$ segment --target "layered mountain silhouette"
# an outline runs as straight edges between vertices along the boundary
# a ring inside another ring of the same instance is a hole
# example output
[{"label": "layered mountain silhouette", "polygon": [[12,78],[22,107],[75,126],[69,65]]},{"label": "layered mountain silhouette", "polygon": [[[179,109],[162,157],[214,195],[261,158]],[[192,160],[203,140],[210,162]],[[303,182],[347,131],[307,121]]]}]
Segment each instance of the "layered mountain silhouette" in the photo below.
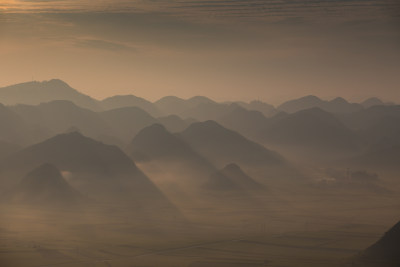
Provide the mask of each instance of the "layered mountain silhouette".
[{"label": "layered mountain silhouette", "polygon": [[137,161],[146,161],[159,160],[168,163],[168,164],[177,163],[184,166],[188,170],[203,172],[207,173],[213,171],[214,167],[203,157],[195,151],[185,142],[177,136],[167,131],[164,126],[158,124],[154,124],[145,128],[138,133],[133,140],[130,148],[132,157]]},{"label": "layered mountain silhouette", "polygon": [[265,116],[268,117],[270,117],[274,115],[278,112],[273,105],[257,100],[254,100],[248,103],[244,102],[233,102],[244,108],[248,110],[252,110],[260,112]]},{"label": "layered mountain silhouette", "polygon": [[263,138],[267,143],[301,146],[311,148],[318,150],[324,150],[329,149],[336,150],[351,151],[357,149],[359,145],[359,139],[357,135],[349,129],[335,117],[331,114],[319,108],[313,108],[304,110],[291,114],[281,116],[271,121],[268,125],[263,134]]},{"label": "layered mountain silhouette", "polygon": [[261,184],[256,181],[245,173],[244,172],[240,167],[240,166],[234,163],[233,163],[226,165],[221,171],[222,174],[228,177],[237,185],[241,188],[247,191],[257,191],[259,190],[264,189],[264,185]]},{"label": "layered mountain silhouette", "polygon": [[386,105],[385,104],[382,100],[378,99],[380,98],[372,97],[367,99],[362,102],[361,101],[361,105],[365,108],[368,108],[374,106]]},{"label": "layered mountain silhouette", "polygon": [[350,159],[346,159],[347,162],[356,166],[368,166],[368,168],[383,170],[391,170],[391,171],[400,169],[400,145],[377,145],[371,148],[370,148],[362,154],[357,156]]},{"label": "layered mountain silhouette", "polygon": [[69,183],[83,194],[96,201],[107,202],[122,202],[130,205],[134,205],[137,209],[148,208],[161,208],[166,209],[172,212],[176,212],[175,208],[165,197],[161,192],[135,164],[132,160],[117,147],[112,145],[107,145],[84,136],[74,131],[73,133],[61,134],[51,138],[43,142],[26,148],[5,159],[0,162],[0,175],[3,180],[7,178],[16,180],[20,176],[39,165],[47,163],[57,166],[59,170],[67,174],[69,178]]},{"label": "layered mountain silhouette", "polygon": [[270,123],[271,120],[266,118],[260,111],[248,110],[242,107],[238,106],[233,109],[232,111],[221,117],[217,119],[217,122],[227,128],[238,132],[241,134],[254,140],[258,140],[261,139],[262,134]]},{"label": "layered mountain silhouette", "polygon": [[362,109],[364,107],[360,104],[356,103],[349,103],[344,99],[339,97],[334,99],[330,101],[320,100],[322,99],[312,95],[307,96],[285,102],[279,106],[277,109],[288,113],[292,113],[307,109],[313,108],[317,107],[328,112],[335,113],[348,113],[357,111]]},{"label": "layered mountain silhouette", "polygon": [[100,108],[96,100],[84,94],[83,94],[72,88],[66,83],[58,79],[52,79],[52,80],[40,82],[35,81],[18,84],[0,88],[0,102],[7,105],[23,104],[34,105],[55,100],[69,100],[82,107],[94,110],[99,110]]},{"label": "layered mountain silhouette", "polygon": [[400,106],[393,105],[389,106],[384,106],[373,106],[361,111],[349,114],[344,114],[338,117],[344,124],[358,134],[368,145],[370,149],[374,150],[400,145]]},{"label": "layered mountain silhouette", "polygon": [[26,121],[20,116],[12,110],[4,105],[0,104],[0,126],[1,124],[0,133],[0,140],[11,143],[20,144],[24,144],[29,143],[30,139],[31,129]]},{"label": "layered mountain silhouette", "polygon": [[[202,105],[208,106],[208,105],[212,106],[212,104],[218,104],[210,99],[206,97],[202,96],[195,96],[191,98],[187,99],[183,99],[175,96],[167,96],[162,98],[154,103],[164,114],[169,115],[173,114],[178,115],[185,117],[194,117],[190,115],[193,113],[197,114],[195,110],[199,106],[204,106]],[[195,111],[190,111],[193,110]]]},{"label": "layered mountain silhouette", "polygon": [[100,175],[100,177],[118,174],[130,173],[134,173],[139,171],[134,164],[120,149],[115,146],[104,144],[87,137],[78,132],[69,133],[57,135],[40,143],[30,146],[20,151],[4,160],[0,166],[4,169],[30,169],[41,164],[48,163],[54,164],[62,170],[73,172],[94,173]]},{"label": "layered mountain silhouette", "polygon": [[386,118],[400,118],[400,105],[392,105],[390,106],[373,106],[364,110],[348,114],[343,114],[337,117],[350,128],[357,130],[362,130],[367,129],[378,123],[382,120]]},{"label": "layered mountain silhouette", "polygon": [[48,138],[53,135],[64,132],[72,127],[76,127],[84,134],[91,137],[99,139],[103,136],[108,136],[113,135],[113,130],[99,114],[88,109],[80,107],[70,101],[62,100],[57,100],[35,106],[29,105],[19,105],[12,107],[12,110],[25,120],[44,129],[45,133],[42,137],[42,140]]},{"label": "layered mountain silhouette", "polygon": [[378,240],[375,244],[366,249],[361,257],[365,261],[378,264],[377,266],[400,266],[400,222],[396,223],[389,231],[384,234],[382,238]]},{"label": "layered mountain silhouette", "polygon": [[157,120],[145,111],[137,107],[124,107],[101,112],[100,114],[103,119],[106,123],[112,127],[117,137],[127,144],[128,144],[135,135],[142,129],[150,125],[158,122]]},{"label": "layered mountain silhouette", "polygon": [[176,115],[181,113],[188,109],[190,107],[187,102],[183,99],[175,96],[165,96],[154,103],[160,111],[161,110],[164,114],[169,115],[174,114]]},{"label": "layered mountain silhouette", "polygon": [[4,196],[5,200],[12,203],[34,205],[41,207],[47,207],[49,206],[58,207],[75,205],[83,203],[84,197],[67,183],[62,176],[59,170],[52,164],[44,163],[27,174],[16,187]]},{"label": "layered mountain silhouette", "polygon": [[207,102],[209,103],[201,103],[180,113],[180,115],[184,118],[193,118],[199,121],[214,120],[226,115],[239,105],[235,104],[228,104],[212,102]]},{"label": "layered mountain silhouette", "polygon": [[231,130],[225,128],[216,122],[214,121],[208,121],[204,122],[194,123],[179,134],[186,142],[202,155],[218,166],[224,166],[232,162],[249,165],[265,165],[263,166],[284,164],[284,160],[278,153],[271,151],[256,143],[247,139],[241,135]]},{"label": "layered mountain silhouette", "polygon": [[178,116],[176,115],[168,115],[170,116],[166,116],[157,118],[157,119],[168,131],[173,132],[179,132],[185,129],[189,124],[189,123]]},{"label": "layered mountain silhouette", "polygon": [[105,99],[101,101],[101,106],[105,109],[107,110],[120,108],[127,107],[137,107],[145,111],[153,116],[160,116],[161,114],[160,110],[154,104],[147,100],[133,95],[117,95]]}]

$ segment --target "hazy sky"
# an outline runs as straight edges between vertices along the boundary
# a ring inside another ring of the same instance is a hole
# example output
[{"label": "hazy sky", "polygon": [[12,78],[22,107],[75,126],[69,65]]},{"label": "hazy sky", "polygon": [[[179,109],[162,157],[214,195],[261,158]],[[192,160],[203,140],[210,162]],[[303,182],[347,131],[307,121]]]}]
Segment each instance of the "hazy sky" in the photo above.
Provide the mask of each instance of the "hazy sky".
[{"label": "hazy sky", "polygon": [[341,95],[353,101],[376,95],[386,100],[400,102],[400,1],[370,0],[220,0],[171,0],[167,1],[161,0],[1,0],[0,5],[0,86],[27,81],[60,78],[75,88],[96,98],[101,98],[116,94],[132,94],[154,100],[166,95],[185,97],[196,95],[206,95],[217,100],[259,99],[275,104],[287,99],[309,94],[314,94],[327,99]]}]

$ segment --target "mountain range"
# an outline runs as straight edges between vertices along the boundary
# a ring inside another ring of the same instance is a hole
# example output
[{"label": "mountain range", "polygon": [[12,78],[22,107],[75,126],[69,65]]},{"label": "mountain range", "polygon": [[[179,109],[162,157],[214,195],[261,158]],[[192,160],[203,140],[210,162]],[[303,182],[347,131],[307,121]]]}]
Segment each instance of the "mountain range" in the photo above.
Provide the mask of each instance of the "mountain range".
[{"label": "mountain range", "polygon": [[[69,183],[86,194],[97,196],[113,191],[127,196],[138,189],[137,196],[148,193],[163,201],[162,194],[145,174],[136,166],[135,162],[155,164],[176,176],[183,175],[204,184],[212,174],[220,181],[238,185],[238,179],[246,180],[255,187],[261,187],[245,173],[252,175],[258,171],[271,178],[277,170],[293,170],[293,166],[285,156],[287,148],[300,150],[299,156],[310,160],[337,155],[351,164],[395,166],[398,153],[400,112],[399,106],[386,104],[374,97],[361,103],[350,103],[342,98],[326,101],[314,96],[308,96],[286,102],[276,108],[262,101],[242,102],[217,102],[203,96],[197,96],[187,99],[170,96],[165,97],[153,103],[142,98],[131,95],[118,95],[98,101],[79,92],[60,80],[51,80],[44,82],[31,82],[0,88],[0,101],[8,105],[0,105],[0,122],[3,126],[0,130],[0,168],[3,185],[16,186],[25,174],[42,164],[52,164],[70,176]],[[34,98],[27,98],[34,93]],[[227,174],[234,169],[234,174]]]}]

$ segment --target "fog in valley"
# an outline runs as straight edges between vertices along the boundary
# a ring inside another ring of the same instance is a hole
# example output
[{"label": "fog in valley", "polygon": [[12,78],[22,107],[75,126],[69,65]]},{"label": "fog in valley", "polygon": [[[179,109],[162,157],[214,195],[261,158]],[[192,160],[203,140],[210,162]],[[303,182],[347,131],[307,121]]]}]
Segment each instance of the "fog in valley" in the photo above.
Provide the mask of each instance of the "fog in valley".
[{"label": "fog in valley", "polygon": [[[29,82],[0,89],[2,103],[0,110],[1,135],[0,260],[2,266],[398,266],[400,184],[398,180],[400,147],[400,106],[373,98],[360,103],[350,103],[341,97],[328,101],[310,96],[288,101],[276,107],[260,101],[246,102],[216,102],[204,96],[183,99],[169,96],[153,102],[130,95],[112,97],[99,101],[77,91],[60,79],[40,82]],[[36,98],[26,97],[33,91]]]}]

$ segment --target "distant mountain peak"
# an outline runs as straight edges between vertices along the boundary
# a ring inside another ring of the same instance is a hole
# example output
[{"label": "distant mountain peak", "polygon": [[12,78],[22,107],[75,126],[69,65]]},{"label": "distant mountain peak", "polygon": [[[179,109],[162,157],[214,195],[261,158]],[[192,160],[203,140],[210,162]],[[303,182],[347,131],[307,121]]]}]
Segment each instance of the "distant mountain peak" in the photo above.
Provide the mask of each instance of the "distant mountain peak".
[{"label": "distant mountain peak", "polygon": [[309,95],[299,98],[300,99],[316,100],[322,100],[320,98],[314,95]]},{"label": "distant mountain peak", "polygon": [[360,104],[354,103],[350,103],[342,97],[338,97],[330,101],[320,100],[322,99],[312,95],[307,96],[285,102],[278,107],[278,109],[289,113],[293,113],[301,110],[310,108],[315,107],[319,107],[324,110],[329,112],[336,113],[348,113],[358,111],[364,108]]},{"label": "distant mountain peak", "polygon": [[156,102],[169,101],[173,100],[174,101],[176,100],[181,101],[185,101],[185,100],[179,97],[175,96],[165,96],[163,97],[156,101]]},{"label": "distant mountain peak", "polygon": [[186,100],[189,102],[195,104],[202,104],[211,103],[215,103],[214,101],[207,97],[203,96],[194,96]]},{"label": "distant mountain peak", "polygon": [[337,97],[332,100],[329,102],[336,104],[348,104],[348,101],[341,97]]},{"label": "distant mountain peak", "polygon": [[362,106],[366,108],[368,108],[374,106],[378,106],[385,105],[385,103],[383,101],[376,97],[372,97],[367,99],[362,102],[361,103]]},{"label": "distant mountain peak", "polygon": [[0,88],[0,99],[2,99],[3,103],[7,105],[23,104],[32,105],[37,105],[41,103],[48,102],[55,100],[69,100],[75,103],[76,105],[94,110],[98,110],[99,108],[97,101],[89,96],[82,93],[71,87],[65,82],[59,79],[54,79],[40,82],[36,81],[21,83]]},{"label": "distant mountain peak", "polygon": [[67,87],[72,89],[66,82],[60,79],[50,79],[52,80],[42,81],[42,83],[45,83],[53,85],[57,85]]}]

